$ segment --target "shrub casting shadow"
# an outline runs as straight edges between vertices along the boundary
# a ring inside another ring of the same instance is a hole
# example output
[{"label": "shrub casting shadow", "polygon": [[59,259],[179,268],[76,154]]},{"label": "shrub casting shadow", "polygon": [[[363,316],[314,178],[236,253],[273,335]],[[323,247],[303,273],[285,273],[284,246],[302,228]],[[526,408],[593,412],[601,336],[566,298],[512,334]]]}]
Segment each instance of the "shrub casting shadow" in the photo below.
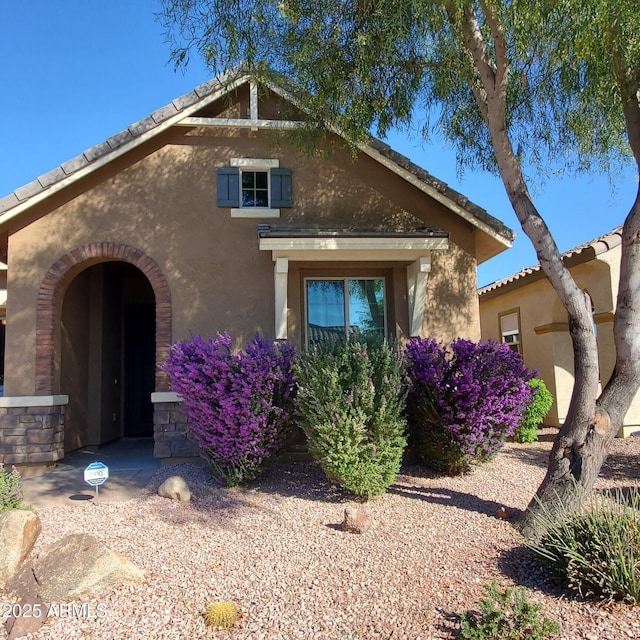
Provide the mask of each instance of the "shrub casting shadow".
[{"label": "shrub casting shadow", "polygon": [[[456,491],[448,488],[432,487],[421,487],[413,485],[406,485],[396,483],[387,489],[387,493],[399,495],[403,497],[418,499],[427,502],[475,512],[485,515],[495,517],[499,509],[505,505],[490,500],[486,500],[472,494]],[[518,512],[510,508],[510,512],[517,517]]]},{"label": "shrub casting shadow", "polygon": [[522,444],[517,447],[506,447],[501,450],[498,455],[516,459],[518,462],[543,469],[548,467],[550,451],[550,446],[547,448],[540,447],[539,443],[531,443],[531,445]]},{"label": "shrub casting shadow", "polygon": [[247,485],[248,489],[258,490],[265,493],[280,495],[287,498],[294,497],[303,499],[333,503],[347,502],[355,499],[348,492],[330,482],[317,462],[313,460],[275,460],[270,463],[262,476]]}]

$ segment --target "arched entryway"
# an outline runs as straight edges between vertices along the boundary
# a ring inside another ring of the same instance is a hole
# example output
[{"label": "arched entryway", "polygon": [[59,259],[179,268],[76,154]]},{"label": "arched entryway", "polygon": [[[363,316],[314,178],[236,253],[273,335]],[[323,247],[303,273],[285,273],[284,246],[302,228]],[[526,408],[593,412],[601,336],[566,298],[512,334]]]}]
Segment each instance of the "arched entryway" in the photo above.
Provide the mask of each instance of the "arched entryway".
[{"label": "arched entryway", "polygon": [[123,437],[151,437],[153,433],[153,412],[150,395],[154,390],[155,360],[155,298],[149,282],[137,268],[124,262],[102,262],[83,270],[70,282],[63,295],[61,312],[60,391],[69,396],[65,428],[65,452],[88,446],[96,446]]},{"label": "arched entryway", "polygon": [[76,250],[60,259],[51,269],[41,287],[38,310],[38,335],[36,369],[36,387],[40,393],[61,393],[69,396],[65,425],[65,451],[100,445],[122,437],[153,437],[153,417],[152,392],[166,390],[166,378],[156,365],[164,361],[170,341],[170,299],[167,283],[155,262],[136,249],[109,243],[99,243]]}]

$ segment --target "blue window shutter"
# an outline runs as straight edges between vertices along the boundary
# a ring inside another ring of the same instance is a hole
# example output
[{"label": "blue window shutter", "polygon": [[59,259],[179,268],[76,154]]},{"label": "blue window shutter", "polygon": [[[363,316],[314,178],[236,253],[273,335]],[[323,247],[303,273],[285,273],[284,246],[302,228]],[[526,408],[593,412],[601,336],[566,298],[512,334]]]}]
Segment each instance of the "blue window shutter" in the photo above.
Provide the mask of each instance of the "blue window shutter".
[{"label": "blue window shutter", "polygon": [[217,169],[217,206],[222,207],[240,207],[239,188],[239,169],[236,167],[222,167]]},{"label": "blue window shutter", "polygon": [[270,173],[271,179],[271,208],[285,208],[292,207],[292,173],[290,169],[273,168]]}]

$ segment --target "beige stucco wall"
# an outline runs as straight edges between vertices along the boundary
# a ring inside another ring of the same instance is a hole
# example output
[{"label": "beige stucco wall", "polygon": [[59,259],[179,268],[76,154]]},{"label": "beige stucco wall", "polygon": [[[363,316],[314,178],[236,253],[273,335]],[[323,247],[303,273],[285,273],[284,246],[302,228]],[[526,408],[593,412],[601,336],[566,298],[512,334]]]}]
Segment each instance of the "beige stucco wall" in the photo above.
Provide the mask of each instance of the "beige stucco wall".
[{"label": "beige stucco wall", "polygon": [[[402,227],[429,226],[450,231],[450,249],[441,255],[435,252],[428,286],[424,333],[448,340],[460,335],[476,339],[480,338],[476,291],[475,235],[471,226],[366,156],[355,162],[342,150],[329,159],[311,158],[283,144],[274,146],[274,139],[266,133],[172,130],[32,210],[12,227],[9,242],[9,291],[5,395],[29,395],[34,393],[36,301],[40,285],[53,264],[76,247],[99,241],[135,246],[153,259],[164,273],[171,291],[173,340],[189,337],[190,332],[211,335],[227,329],[241,343],[258,331],[271,336],[274,331],[273,260],[268,252],[259,252],[256,225],[262,221],[281,227]],[[228,165],[230,157],[280,158],[280,166],[293,168],[294,208],[283,210],[281,220],[231,219],[229,209],[216,207],[216,168]],[[394,303],[400,332],[406,331],[406,264],[384,264],[394,275]],[[295,340],[301,340],[299,311],[296,307],[291,315],[291,330]],[[291,277],[289,287],[291,293],[300,285]]]},{"label": "beige stucco wall", "polygon": [[[554,290],[546,279],[542,277],[533,281],[530,277],[524,284],[514,283],[480,297],[480,319],[482,340],[501,340],[499,316],[511,310],[518,310],[520,315],[522,353],[526,366],[537,370],[554,397],[554,403],[545,422],[552,426],[561,426],[566,415],[573,387],[573,351],[564,308]],[[615,363],[615,349],[613,337],[613,315],[617,294],[620,258],[620,247],[618,246],[586,262],[571,267],[571,272],[579,287],[590,294],[593,303],[597,337],[601,386],[607,383]],[[640,394],[638,392],[625,418],[624,427],[625,436],[640,426]]]}]

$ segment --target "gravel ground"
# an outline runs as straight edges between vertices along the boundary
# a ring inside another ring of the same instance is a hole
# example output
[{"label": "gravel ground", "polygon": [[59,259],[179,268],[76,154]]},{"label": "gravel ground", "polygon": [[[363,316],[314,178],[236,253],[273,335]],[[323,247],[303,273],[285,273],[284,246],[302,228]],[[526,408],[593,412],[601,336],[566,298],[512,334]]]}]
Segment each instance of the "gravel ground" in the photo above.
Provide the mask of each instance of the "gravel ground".
[{"label": "gravel ground", "polygon": [[[531,601],[541,605],[543,614],[561,623],[563,639],[616,640],[640,637],[640,611],[625,605],[601,605],[580,601],[558,587],[532,559],[511,524],[495,516],[500,507],[523,510],[543,477],[550,443],[508,444],[494,461],[461,478],[438,477],[419,467],[406,467],[386,495],[369,503],[374,520],[371,530],[360,536],[339,530],[347,498],[329,485],[314,462],[277,463],[263,479],[244,489],[228,489],[211,484],[204,469],[196,465],[163,466],[139,498],[121,503],[95,506],[91,502],[37,510],[44,526],[35,551],[69,533],[92,533],[146,571],[145,584],[113,587],[106,593],[77,602],[86,605],[82,615],[52,615],[33,638],[62,640],[74,638],[127,639],[168,638],[172,639],[365,640],[371,639],[420,640],[454,638],[458,625],[455,614],[470,608],[485,593],[482,586],[496,579],[501,587],[526,585]],[[637,487],[640,476],[640,438],[616,440],[597,487]],[[206,603],[217,600],[235,600],[244,616],[235,628],[225,631],[206,628],[200,614]],[[177,473],[188,479],[194,498],[186,505],[158,497],[155,491],[164,478]],[[0,591],[0,602],[10,597]],[[2,624],[0,638],[7,638]]]}]

